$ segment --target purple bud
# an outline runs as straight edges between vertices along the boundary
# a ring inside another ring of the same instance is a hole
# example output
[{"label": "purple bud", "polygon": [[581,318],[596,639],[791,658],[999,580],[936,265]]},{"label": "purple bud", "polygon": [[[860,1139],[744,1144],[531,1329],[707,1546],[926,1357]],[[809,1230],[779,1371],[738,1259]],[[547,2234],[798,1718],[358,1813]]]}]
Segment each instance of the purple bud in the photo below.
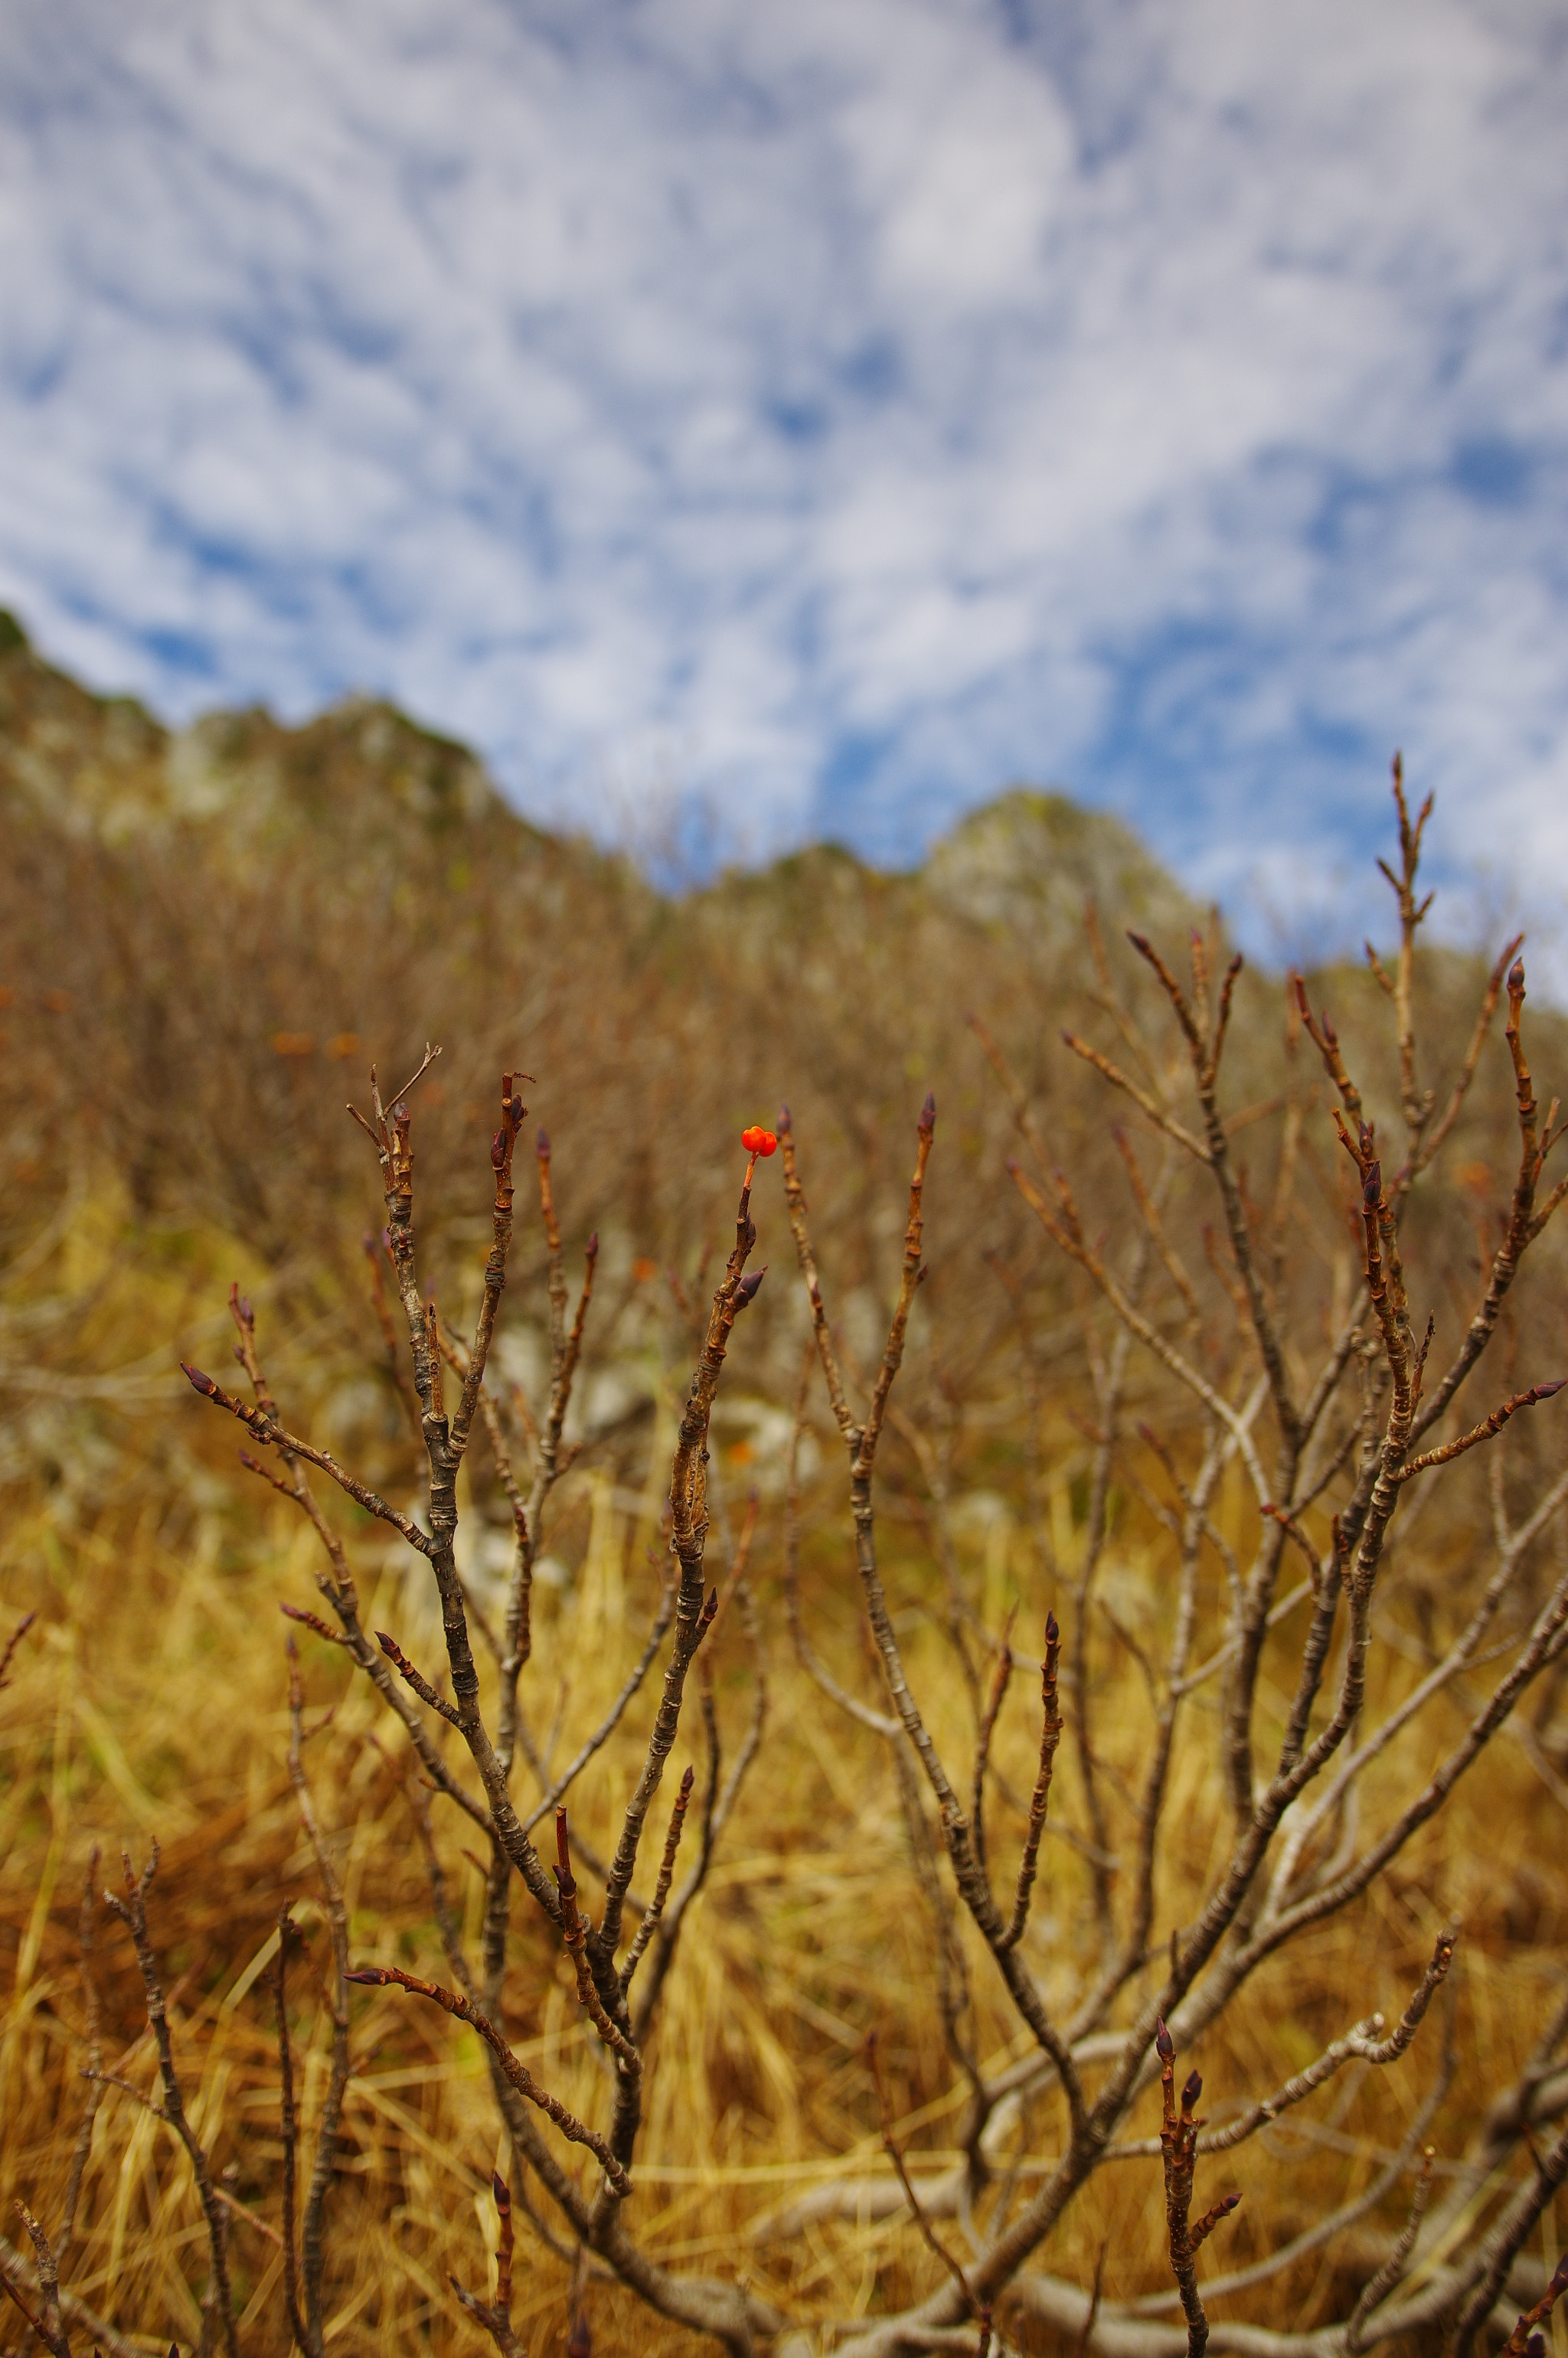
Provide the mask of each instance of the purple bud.
[{"label": "purple bud", "polygon": [[1182,2090],[1182,2102],[1184,2108],[1190,2109],[1195,2105],[1201,2095],[1203,2083],[1201,2076],[1195,2069],[1189,2075]]},{"label": "purple bud", "polygon": [[788,1103],[781,1103],[778,1115],[777,1132],[781,1138],[788,1136],[792,1133],[792,1118]]},{"label": "purple bud", "polygon": [[929,1138],[934,1132],[936,1116],[936,1107],[934,1094],[928,1091],[923,1105],[918,1125],[919,1130]]},{"label": "purple bud", "polygon": [[508,2186],[499,2172],[492,2170],[492,2185],[493,2197],[498,2212],[504,2217],[510,2212],[510,2194]]},{"label": "purple bud", "polygon": [[599,1249],[599,1233],[597,1229],[590,1234],[586,1249],[586,1258],[590,1260],[596,1260]]},{"label": "purple bud", "polygon": [[734,1309],[737,1315],[753,1301],[766,1274],[768,1264],[762,1269],[741,1277],[736,1289]]},{"label": "purple bud", "polygon": [[535,1152],[541,1161],[548,1160],[551,1150],[550,1139],[547,1132],[542,1125],[536,1130],[535,1143]]},{"label": "purple bud", "polygon": [[1515,991],[1523,992],[1525,981],[1525,971],[1522,958],[1516,957],[1509,974],[1508,982],[1510,992]]},{"label": "purple bud", "polygon": [[1375,1160],[1367,1171],[1364,1180],[1363,1194],[1364,1205],[1368,1209],[1376,1208],[1379,1201],[1382,1184],[1380,1161]]},{"label": "purple bud", "polygon": [[1045,1628],[1047,1644],[1053,1646],[1059,1642],[1059,1624],[1053,1609],[1048,1612]]},{"label": "purple bud", "polygon": [[490,1158],[493,1168],[498,1171],[503,1168],[505,1161],[505,1145],[504,1133],[499,1130],[492,1135]]},{"label": "purple bud", "polygon": [[1156,2051],[1162,2061],[1170,2061],[1173,2054],[1173,2042],[1162,2017],[1158,2024],[1155,2040]]},{"label": "purple bud", "polygon": [[688,1765],[682,1776],[680,1789],[682,1795],[688,1796],[693,1787],[695,1777],[695,1768]]}]

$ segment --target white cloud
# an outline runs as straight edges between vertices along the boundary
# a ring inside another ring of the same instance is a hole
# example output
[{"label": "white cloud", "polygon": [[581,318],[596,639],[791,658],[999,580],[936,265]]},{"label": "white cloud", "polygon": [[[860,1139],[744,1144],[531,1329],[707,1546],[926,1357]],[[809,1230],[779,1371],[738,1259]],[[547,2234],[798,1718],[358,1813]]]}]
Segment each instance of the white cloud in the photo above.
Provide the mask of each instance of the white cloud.
[{"label": "white cloud", "polygon": [[1199,882],[1233,893],[1252,874],[1333,922],[1343,900],[1292,887],[1305,856],[1357,860],[1381,822],[1382,758],[1396,740],[1442,799],[1436,838],[1454,862],[1483,853],[1544,906],[1541,851],[1568,846],[1568,575],[1558,546],[1568,469],[1568,13],[1558,0],[1272,0],[1002,7],[987,0],[537,5],[496,0],[14,1],[1,24],[0,586],[59,655],[173,712],[259,696],[295,714],[351,687],[379,687],[477,741],[532,806],[611,827],[684,777],[754,849],[829,827],[890,857],[1012,776],[1049,777],[1125,809]]}]

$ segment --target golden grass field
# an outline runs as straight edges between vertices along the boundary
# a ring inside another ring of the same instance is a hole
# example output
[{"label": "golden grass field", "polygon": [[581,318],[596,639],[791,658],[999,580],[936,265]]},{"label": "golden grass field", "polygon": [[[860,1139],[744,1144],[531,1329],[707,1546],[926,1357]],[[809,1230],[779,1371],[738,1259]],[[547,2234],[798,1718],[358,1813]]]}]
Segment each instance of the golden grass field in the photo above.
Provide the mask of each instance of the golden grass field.
[{"label": "golden grass field", "polygon": [[[131,1368],[107,1409],[79,1373],[34,1396],[82,1434],[82,1464],[13,1474],[0,1548],[0,1604],[38,1612],[0,1704],[1,1913],[12,1965],[0,2059],[1,2196],[56,2215],[84,2099],[79,1906],[91,1855],[113,1881],[119,1847],[164,1853],[150,1903],[193,2126],[248,2214],[230,2241],[244,2346],[283,2351],[277,2060],[266,1978],[279,1898],[293,1895],[312,1951],[291,1982],[306,2165],[326,2069],[325,1942],[287,1766],[283,1599],[313,1600],[312,1534],[237,1466],[230,1436],[168,1380],[176,1355],[222,1361],[229,1278],[254,1289],[265,1351],[277,1281],[222,1234],[138,1227],[123,1195],[84,1186],[9,1286],[8,1325],[25,1335],[27,1304],[69,1303],[75,1368]],[[755,1478],[760,1650],[729,1614],[712,1667],[721,1743],[737,1745],[761,1676],[769,1687],[764,1747],[685,1935],[655,2038],[633,2212],[637,2235],[661,2260],[746,2277],[796,2312],[844,2320],[928,2288],[939,2271],[906,2216],[854,2215],[855,2188],[888,2180],[863,2039],[878,2028],[911,2167],[944,2165],[960,2102],[935,2011],[933,1948],[884,1746],[834,1708],[793,1660],[779,1590],[783,1519],[776,1463],[746,1438],[716,1454],[730,1530]],[[1430,2133],[1442,2164],[1523,2059],[1562,1977],[1563,1785],[1500,1742],[1371,1896],[1260,1972],[1202,2045],[1210,2104],[1272,2087],[1372,2006],[1396,2015],[1444,1920],[1464,1925],[1450,2011],[1390,2071],[1346,2077],[1248,2149],[1223,2265],[1245,2266],[1358,2190],[1402,2135],[1450,2040],[1454,2078]],[[393,1992],[357,1993],[343,2154],[329,2207],[333,2349],[382,2353],[470,2349],[484,2341],[447,2288],[450,2274],[485,2296],[496,2234],[488,2173],[505,2156],[474,2035]],[[571,1472],[557,1493],[547,1546],[573,1577],[538,1588],[528,1700],[537,1727],[591,1725],[638,1650],[657,1587],[652,1563],[678,1390],[675,1336],[665,1399],[617,1464]],[[189,2168],[164,2126],[114,2086],[98,2110],[65,2282],[137,2348],[197,2342],[206,2245]],[[300,1632],[308,1710],[333,1714],[306,1758],[348,1898],[353,1957],[444,1977],[395,1720],[331,1650]],[[953,1488],[986,1508],[948,1519],[960,1578],[988,1628],[1017,1603],[1019,1647],[1038,1650],[1045,1609],[1073,1573],[1087,1452],[1066,1385],[1043,1403],[1034,1511],[1017,1438],[972,1426],[955,1453]],[[973,1708],[948,1644],[918,1471],[907,1451],[889,1471],[883,1550],[910,1669],[935,1731],[960,1761],[973,1747]],[[1169,2292],[1158,2160],[1102,2170],[1052,2241],[1050,2268],[1087,2285],[1104,2249],[1107,2297]],[[554,1940],[521,1915],[507,1995],[516,2050],[572,2105],[591,2116],[602,2084]],[[801,1590],[806,1625],[846,1682],[871,1697],[836,1460],[820,1439],[805,1515]],[[1175,1771],[1160,1866],[1161,1922],[1178,1921],[1217,1862],[1222,1832],[1202,1702]],[[1218,2311],[1306,2326],[1336,2312],[1408,2200],[1403,2190],[1352,2235]],[[1089,1935],[1084,1867],[1065,1842],[1047,1841],[1034,1962],[1066,2012]],[[141,1987],[123,1928],[97,1911],[104,2068],[153,2089]],[[564,2350],[574,2310],[572,2271],[523,2225],[514,2320],[530,2351]],[[1121,1502],[1111,1582],[1120,1623],[1156,1630],[1163,1611],[1160,1532],[1130,1494]],[[576,2290],[597,2351],[677,2352],[702,2346],[591,2272]],[[1141,1750],[1146,1701],[1126,1647],[1098,1644],[1103,1758],[1130,1775]],[[641,1747],[637,1705],[574,1791],[573,1825],[602,1844]],[[341,1515],[371,1625],[409,1626],[406,1593],[382,1531]],[[320,1401],[345,1363],[321,1309],[313,1326],[267,1353],[275,1389]],[[1016,2186],[1038,2178],[1059,2147],[1062,2120],[1048,2093],[1009,2122],[999,2169]],[[995,2066],[1026,2052],[977,1944],[970,1958],[979,2051]],[[1006,1792],[1027,1792],[1038,1732],[1031,1706],[1016,1695],[995,1745]],[[455,1902],[474,1934],[481,1884],[449,1823],[439,1836]],[[1463,1581],[1476,1527],[1428,1531],[1427,1579]],[[769,2221],[848,2180],[847,2215]],[[1020,1812],[993,1801],[990,1839],[1000,1852],[1020,1840]],[[759,1189],[758,1217],[777,1271],[783,1211]],[[1375,1707],[1417,1670],[1386,1649]],[[1217,1512],[1239,1545],[1246,1503],[1232,1480]],[[1078,1813],[1070,1769],[1053,1805],[1069,1825]],[[1205,1631],[1218,1630],[1217,1572],[1202,1597]],[[693,1714],[675,1759],[702,1758]],[[1022,2324],[1012,2346],[1051,2346]]]}]

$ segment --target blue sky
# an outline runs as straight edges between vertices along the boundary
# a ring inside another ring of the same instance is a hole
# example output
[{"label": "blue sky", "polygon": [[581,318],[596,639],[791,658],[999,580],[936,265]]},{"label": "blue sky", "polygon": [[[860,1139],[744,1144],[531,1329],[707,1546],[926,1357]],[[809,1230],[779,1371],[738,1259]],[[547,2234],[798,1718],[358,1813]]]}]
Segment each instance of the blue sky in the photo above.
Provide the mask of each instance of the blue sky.
[{"label": "blue sky", "polygon": [[1439,795],[1433,849],[1454,876],[1482,863],[1481,910],[1559,924],[1568,901],[1568,12],[1559,0],[10,0],[0,27],[0,591],[54,657],[179,719],[217,703],[264,701],[295,718],[354,689],[382,692],[481,748],[506,790],[534,813],[655,850],[676,813],[722,853],[753,856],[827,833],[894,863],[1012,779],[1051,782],[1120,812],[1266,946],[1345,936],[1379,906],[1363,880],[1385,833],[1388,753]]}]

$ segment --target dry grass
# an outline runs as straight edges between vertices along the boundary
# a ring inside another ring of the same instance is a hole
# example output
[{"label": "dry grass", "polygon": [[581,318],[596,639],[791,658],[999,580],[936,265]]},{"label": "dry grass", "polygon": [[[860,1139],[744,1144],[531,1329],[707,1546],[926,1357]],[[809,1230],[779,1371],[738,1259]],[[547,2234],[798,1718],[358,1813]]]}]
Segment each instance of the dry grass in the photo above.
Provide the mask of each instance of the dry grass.
[{"label": "dry grass", "polygon": [[[175,1999],[176,2045],[198,2134],[260,2225],[235,2224],[231,2250],[247,2348],[282,2351],[278,2075],[265,1976],[278,1899],[294,1896],[314,1954],[292,1987],[307,2155],[327,2061],[313,1870],[287,1777],[282,1597],[311,1601],[310,1533],[233,1467],[222,1441],[151,1371],[114,1406],[64,1393],[81,1455],[44,1476],[14,1468],[0,1552],[0,1603],[44,1608],[0,1705],[5,1843],[0,1926],[14,1968],[0,2059],[0,2195],[56,2216],[84,2090],[76,1921],[89,1853],[163,1844],[150,1916]],[[765,1753],[688,1929],[656,2037],[635,2207],[638,2237],[660,2258],[747,2276],[790,2308],[840,2319],[888,2307],[933,2282],[936,2266],[904,2217],[777,2220],[826,2180],[887,2178],[862,2040],[878,2027],[912,2163],[941,2166],[958,2109],[935,2003],[932,1950],[884,1747],[829,1706],[790,1659],[776,1585],[781,1544],[776,1448],[751,1434],[719,1457],[730,1514],[753,1477],[765,1492],[758,1549],[772,1707]],[[1488,2096],[1519,2068],[1562,1967],[1561,1803],[1516,1746],[1500,1746],[1368,1901],[1262,1971],[1199,2050],[1212,2107],[1271,2088],[1371,2005],[1396,2014],[1444,1920],[1465,1923],[1452,2022],[1455,2077],[1432,2131],[1440,2156],[1455,2154]],[[446,2287],[449,2273],[483,2291],[498,2125],[473,2036],[392,1993],[357,2009],[343,2161],[331,2200],[333,2349],[392,2353],[481,2346]],[[549,1544],[571,1578],[540,1593],[531,1710],[583,1727],[614,1693],[655,1599],[651,1563],[671,1429],[667,1409],[563,1485]],[[197,2340],[206,2249],[189,2167],[148,2114],[111,2088],[99,2113],[67,2282],[140,2347]],[[315,1792],[338,1844],[356,1957],[444,1977],[393,1721],[335,1654],[306,1637],[308,1696],[335,1713],[308,1754]],[[140,1239],[111,1187],[87,1193],[11,1299],[70,1298],[76,1365],[124,1365],[127,1336],[192,1347],[231,1273],[256,1277],[231,1239],[188,1231]],[[974,1428],[959,1445],[952,1534],[963,1583],[990,1628],[1016,1599],[1028,1648],[1081,1539],[1083,1444],[1066,1391],[1047,1398],[1042,1433],[1046,1528],[1032,1524],[1018,1433]],[[1243,2266],[1357,2190],[1403,2133],[1437,2066],[1436,2030],[1399,2066],[1336,2089],[1250,2148],[1224,2266]],[[912,1459],[894,1463],[884,1551],[907,1656],[938,1736],[962,1757],[974,1724],[928,1562],[928,1507]],[[1087,2282],[1105,2246],[1108,2294],[1168,2293],[1157,2161],[1100,2172],[1051,2245],[1053,2271]],[[507,2018],[520,2055],[590,2118],[602,2091],[561,1959],[527,1920],[514,1941]],[[1218,1856],[1211,1750],[1194,1742],[1181,1753],[1160,1883],[1161,1923],[1181,1922]],[[860,1653],[846,1525],[825,1479],[814,1485],[803,1571],[808,1620],[840,1666]],[[1335,2313],[1403,2205],[1226,2311],[1304,2325]],[[1055,1999],[1076,1988],[1088,1907],[1082,1865],[1063,1839],[1048,1842],[1035,1964]],[[154,2068],[129,1942],[100,1914],[105,2065],[150,2091]],[[396,1454],[383,1402],[350,1386],[324,1325],[274,1357],[274,1372]],[[1163,1609],[1156,1530],[1130,1495],[1121,1499],[1109,1597],[1123,1629],[1152,1628]],[[565,2347],[571,2273],[526,2231],[517,2324],[536,2353]],[[1108,1630],[1100,1660],[1106,1767],[1131,1774],[1143,1732],[1141,1674]],[[583,2295],[598,2351],[676,2352],[697,2345],[594,2277]],[[403,1580],[378,1531],[342,1519],[372,1626],[411,1627]],[[640,1747],[637,1712],[579,1787],[574,1822],[602,1844]],[[737,1741],[756,1672],[735,1615],[722,1628],[714,1671],[721,1740]],[[1008,2125],[1002,2166],[1025,2182],[1054,2157],[1061,2124],[1041,2098]],[[978,2046],[995,2064],[1026,2050],[974,1954]],[[1008,1791],[1028,1793],[1036,1734],[1021,1703],[1003,1720],[995,1755]],[[1474,1531],[1451,1524],[1422,1556],[1427,1583],[1462,1582]],[[471,1934],[481,1885],[448,1825],[442,1853]],[[992,1845],[1011,1852],[1021,1814],[993,1803]],[[1379,1706],[1414,1668],[1388,1650]],[[1239,1543],[1244,1500],[1233,1485],[1220,1517]],[[1218,1631],[1217,1580],[1204,1596],[1204,1637]],[[681,1336],[654,1319],[664,1352],[673,1370]]]}]

